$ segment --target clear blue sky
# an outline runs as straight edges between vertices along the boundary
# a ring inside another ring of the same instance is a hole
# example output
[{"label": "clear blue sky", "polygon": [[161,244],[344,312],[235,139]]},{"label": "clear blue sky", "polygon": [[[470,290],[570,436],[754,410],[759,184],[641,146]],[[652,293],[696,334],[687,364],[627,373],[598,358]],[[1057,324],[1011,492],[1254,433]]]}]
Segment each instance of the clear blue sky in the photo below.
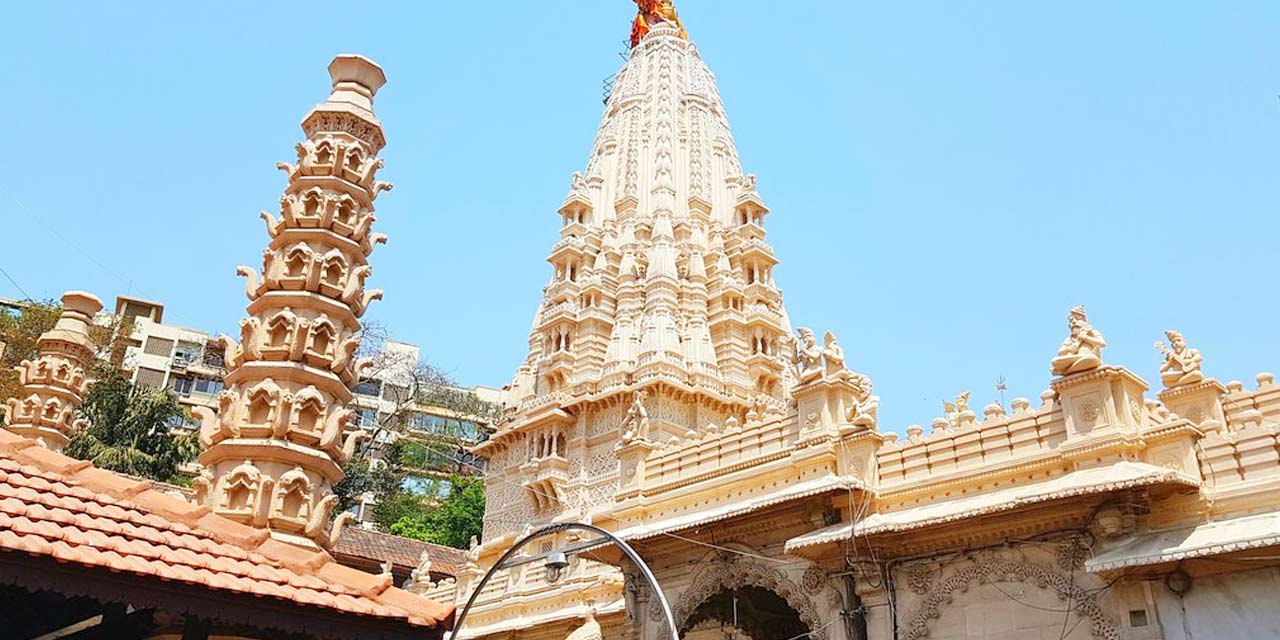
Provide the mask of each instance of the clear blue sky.
[{"label": "clear blue sky", "polygon": [[[970,388],[978,406],[994,399],[993,380],[1004,374],[1012,396],[1035,397],[1048,384],[1048,361],[1064,335],[1066,310],[1083,302],[1111,344],[1105,355],[1158,385],[1155,339],[1175,327],[1205,353],[1207,372],[1225,381],[1280,367],[1276,273],[1280,128],[1280,2],[875,3],[826,0],[679,0],[681,16],[719,79],[744,163],[772,208],[769,236],[783,262],[777,273],[794,323],[837,332],[854,368],[874,376],[886,430],[927,423],[947,398]],[[7,7],[0,35],[6,94],[0,102],[0,221],[6,237],[0,263],[30,295],[49,298],[70,287],[90,290],[109,300],[128,291],[165,302],[175,323],[232,333],[245,303],[236,264],[258,264],[266,236],[256,212],[275,209],[284,180],[274,162],[292,159],[300,117],[327,94],[326,64],[336,52],[361,52],[383,64],[390,81],[376,102],[390,140],[383,174],[398,187],[378,200],[379,225],[393,240],[374,254],[371,284],[388,292],[370,314],[467,384],[504,385],[525,353],[527,332],[549,268],[542,260],[557,237],[556,209],[587,156],[601,110],[601,80],[615,72],[634,8],[627,0],[503,2],[306,3],[141,3],[23,2]],[[21,294],[0,278],[0,297]]]}]

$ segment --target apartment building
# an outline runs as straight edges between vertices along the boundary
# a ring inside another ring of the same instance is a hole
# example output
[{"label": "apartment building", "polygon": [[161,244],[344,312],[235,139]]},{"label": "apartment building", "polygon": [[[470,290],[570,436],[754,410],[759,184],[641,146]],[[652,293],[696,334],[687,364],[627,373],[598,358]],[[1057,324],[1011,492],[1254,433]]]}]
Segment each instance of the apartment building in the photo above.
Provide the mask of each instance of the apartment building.
[{"label": "apartment building", "polygon": [[421,369],[421,351],[418,346],[402,342],[386,340],[368,376],[356,386],[354,401],[357,425],[374,434],[375,446],[400,441],[400,462],[409,470],[414,488],[427,493],[445,494],[449,489],[448,478],[454,475],[479,475],[483,462],[467,450],[486,438],[495,414],[492,408],[501,405],[503,391],[499,389],[481,386],[464,388],[440,384],[432,375],[424,375]]},{"label": "apartment building", "polygon": [[[171,390],[183,405],[189,409],[196,406],[215,407],[217,394],[224,390],[223,377],[225,373],[223,348],[216,335],[202,331],[164,323],[164,304],[127,296],[117,296],[115,315],[131,322],[133,327],[131,337],[121,365],[135,383],[152,388],[162,388]],[[193,429],[197,426],[193,419],[186,418],[174,427]]]}]

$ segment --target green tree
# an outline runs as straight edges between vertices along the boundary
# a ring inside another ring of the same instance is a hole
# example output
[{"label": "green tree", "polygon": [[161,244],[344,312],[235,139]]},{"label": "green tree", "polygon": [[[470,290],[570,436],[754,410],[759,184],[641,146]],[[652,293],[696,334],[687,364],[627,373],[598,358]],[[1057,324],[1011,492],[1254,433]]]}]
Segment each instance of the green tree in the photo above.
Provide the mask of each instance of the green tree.
[{"label": "green tree", "polygon": [[453,476],[450,481],[451,485],[448,495],[439,502],[424,509],[420,514],[404,514],[387,529],[393,534],[461,549],[467,548],[471,536],[479,537],[482,531],[485,502],[484,485],[480,478],[473,477]]},{"label": "green tree", "polygon": [[[380,325],[369,323],[362,328],[359,356],[371,358],[373,365],[366,377],[381,381],[380,395],[382,404],[374,422],[361,424],[366,434],[352,459],[344,467],[344,479],[333,488],[339,499],[338,510],[348,510],[370,496],[375,504],[370,517],[383,531],[392,531],[393,526],[400,522],[402,531],[408,522],[427,523],[440,503],[440,491],[434,485],[445,482],[423,477],[440,471],[469,472],[455,458],[461,458],[458,443],[435,439],[425,442],[410,429],[413,417],[424,405],[448,410],[462,421],[492,422],[501,408],[483,401],[472,392],[457,389],[447,374],[429,364],[419,362],[405,354],[385,349],[386,331]],[[479,522],[483,511],[483,485],[477,482],[473,491],[479,491],[481,505],[476,524],[458,543],[464,546],[470,536],[480,534]],[[425,533],[409,536],[424,539]],[[429,520],[438,527],[439,520]]]},{"label": "green tree", "polygon": [[162,481],[172,481],[177,474],[178,466],[195,458],[200,449],[196,434],[174,435],[170,428],[171,423],[187,414],[173,394],[165,390],[155,390],[134,384],[117,370],[101,363],[93,374],[97,381],[89,387],[79,412],[91,424],[74,436],[66,449],[68,455],[93,462],[97,467],[131,475]]}]

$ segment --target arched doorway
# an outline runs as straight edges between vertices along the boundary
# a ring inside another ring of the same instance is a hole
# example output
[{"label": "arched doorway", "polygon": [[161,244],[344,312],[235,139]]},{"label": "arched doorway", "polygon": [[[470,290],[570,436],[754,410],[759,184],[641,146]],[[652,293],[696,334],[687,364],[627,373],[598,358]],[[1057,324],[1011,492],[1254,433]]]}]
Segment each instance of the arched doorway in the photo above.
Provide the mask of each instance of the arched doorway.
[{"label": "arched doorway", "polygon": [[[725,593],[729,594],[727,602],[732,607],[733,593],[739,593],[739,607],[742,595],[748,589],[759,590],[750,592],[757,596],[753,602],[760,610],[785,611],[797,617],[801,625],[799,633],[788,635],[776,635],[772,633],[750,640],[787,640],[801,633],[810,633],[804,640],[826,640],[828,625],[824,625],[813,603],[801,587],[775,568],[749,560],[712,561],[704,565],[692,582],[680,592],[672,607],[677,629],[688,631],[695,627],[690,622],[698,612],[713,612],[724,609],[724,599],[719,605],[713,604],[704,609],[704,605]],[[651,603],[648,616],[655,621],[660,620],[660,611]],[[665,632],[659,630],[658,639],[667,640]],[[700,627],[704,627],[710,618],[704,617]],[[731,624],[733,619],[731,615],[723,620]],[[716,640],[725,640],[726,636],[722,634]]]},{"label": "arched doorway", "polygon": [[781,597],[770,590],[755,586],[748,586],[739,588],[721,590],[700,604],[684,622],[680,636],[689,640],[786,640],[806,636],[811,630],[801,619],[799,614]]}]

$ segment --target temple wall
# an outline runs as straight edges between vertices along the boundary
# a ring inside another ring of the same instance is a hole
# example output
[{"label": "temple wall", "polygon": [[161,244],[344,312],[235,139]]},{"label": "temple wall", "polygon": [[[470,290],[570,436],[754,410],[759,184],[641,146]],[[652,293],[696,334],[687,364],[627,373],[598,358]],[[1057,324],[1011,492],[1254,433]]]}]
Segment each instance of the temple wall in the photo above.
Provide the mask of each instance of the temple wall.
[{"label": "temple wall", "polygon": [[1280,587],[1280,569],[1268,568],[1196,578],[1189,592],[1180,599],[1162,586],[1152,586],[1165,640],[1190,640],[1274,638],[1280,637],[1280,610],[1272,604]]},{"label": "temple wall", "polygon": [[1227,488],[1234,484],[1261,481],[1280,480],[1280,456],[1277,452],[1277,426],[1280,422],[1280,385],[1275,384],[1271,375],[1265,373],[1258,376],[1258,386],[1253,390],[1246,390],[1241,383],[1233,381],[1227,385],[1227,393],[1222,399],[1222,408],[1226,424],[1220,428],[1208,428],[1206,436],[1201,441],[1201,471],[1208,485],[1218,489]]},{"label": "temple wall", "polygon": [[1030,409],[1026,400],[1018,399],[1013,402],[1014,412],[1011,417],[1000,411],[989,411],[980,423],[972,413],[949,421],[935,422],[933,432],[926,437],[919,427],[908,428],[907,440],[886,444],[878,453],[879,482],[884,489],[889,490],[953,472],[976,470],[985,466],[996,466],[1016,458],[1027,458],[1051,452],[1068,437],[1061,410],[1052,401],[1035,410]]}]

